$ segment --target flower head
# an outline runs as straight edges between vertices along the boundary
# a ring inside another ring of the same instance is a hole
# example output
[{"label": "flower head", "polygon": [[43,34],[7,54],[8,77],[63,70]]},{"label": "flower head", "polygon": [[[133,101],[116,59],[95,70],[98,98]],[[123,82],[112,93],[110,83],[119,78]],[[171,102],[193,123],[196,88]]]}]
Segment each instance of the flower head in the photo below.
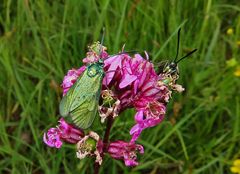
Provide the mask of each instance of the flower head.
[{"label": "flower head", "polygon": [[233,165],[230,169],[232,173],[235,173],[240,174],[240,159],[236,159],[233,163]]},{"label": "flower head", "polygon": [[134,142],[139,137],[141,132],[146,128],[155,126],[163,120],[165,113],[166,108],[166,104],[171,96],[171,90],[169,89],[175,90],[180,92],[184,90],[180,85],[175,84],[177,77],[168,76],[170,79],[171,84],[165,84],[166,77],[161,74],[159,75],[155,72],[153,64],[136,53],[133,58],[126,54],[121,54],[109,58],[104,61],[105,65],[106,76],[103,80],[103,86],[112,90],[116,97],[120,102],[120,111],[130,107],[130,108],[134,107],[137,111],[135,118],[136,124],[132,128],[130,132],[132,136],[131,142]]},{"label": "flower head", "polygon": [[60,138],[60,134],[58,129],[56,128],[50,128],[47,133],[48,134],[44,133],[43,140],[45,143],[46,144],[50,147],[60,148],[62,146],[62,142]]},{"label": "flower head", "polygon": [[104,61],[105,65],[106,76],[103,80],[103,85],[107,88],[111,88],[116,95],[116,96],[121,102],[121,108],[122,110],[128,107],[133,107],[135,101],[139,100],[140,98],[144,98],[149,101],[155,98],[160,98],[161,94],[159,94],[160,89],[157,83],[158,76],[154,70],[152,63],[143,58],[137,53],[133,58],[126,54],[121,54],[110,58]]},{"label": "flower head", "polygon": [[76,144],[84,135],[83,131],[74,127],[75,126],[68,124],[62,117],[59,121],[59,125],[55,128],[50,128],[47,133],[44,133],[43,140],[45,143],[46,144],[51,147],[60,148],[62,145],[62,141],[64,141],[72,144]]},{"label": "flower head", "polygon": [[119,141],[111,142],[108,148],[108,152],[111,157],[115,159],[120,159],[124,160],[126,166],[134,166],[138,165],[137,159],[137,155],[136,153],[138,152],[142,154],[144,153],[144,147],[138,144],[125,142],[126,141],[117,140]]}]

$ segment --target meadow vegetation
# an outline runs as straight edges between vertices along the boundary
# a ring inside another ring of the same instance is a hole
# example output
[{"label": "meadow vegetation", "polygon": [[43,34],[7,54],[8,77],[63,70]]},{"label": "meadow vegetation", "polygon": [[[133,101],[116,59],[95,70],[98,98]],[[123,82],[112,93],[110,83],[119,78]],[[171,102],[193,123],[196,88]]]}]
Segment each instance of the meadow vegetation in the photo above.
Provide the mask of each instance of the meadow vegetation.
[{"label": "meadow vegetation", "polygon": [[[0,5],[0,173],[35,174],[44,173],[48,174],[61,173],[93,173],[93,159],[88,158],[80,161],[75,155],[74,146],[67,145],[59,150],[46,147],[42,140],[43,133],[48,129],[56,124],[59,117],[58,107],[62,94],[60,84],[68,69],[81,67],[88,45],[101,38],[101,30],[105,26],[106,34],[104,43],[110,54],[118,53],[125,43],[125,50],[147,51],[152,62],[156,64],[164,60],[172,60],[176,53],[177,31],[181,26],[180,56],[195,48],[199,51],[179,64],[180,76],[178,83],[183,85],[186,90],[181,94],[173,94],[165,120],[158,126],[144,131],[137,143],[145,146],[145,153],[139,157],[140,166],[128,168],[120,161],[114,160],[107,156],[101,168],[101,173],[149,173],[172,174],[176,173],[193,174],[203,173],[210,174],[220,174],[229,173],[233,160],[240,158],[240,69],[240,3],[236,0],[229,1],[225,0],[178,0],[163,1],[157,0],[144,1],[138,0],[131,1],[127,0],[117,1],[103,0],[99,1],[91,0],[87,1],[71,0],[66,1],[60,0],[51,1],[37,0],[1,0]],[[129,130],[134,123],[134,110],[129,110],[114,122],[110,139],[130,139]],[[105,127],[99,124],[95,124],[96,132],[102,132]]]}]

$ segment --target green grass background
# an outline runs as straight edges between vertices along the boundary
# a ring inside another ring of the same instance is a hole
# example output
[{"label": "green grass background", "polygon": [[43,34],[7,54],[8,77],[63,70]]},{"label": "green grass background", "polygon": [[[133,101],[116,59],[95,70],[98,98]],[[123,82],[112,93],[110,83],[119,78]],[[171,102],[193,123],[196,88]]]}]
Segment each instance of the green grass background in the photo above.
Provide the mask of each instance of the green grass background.
[{"label": "green grass background", "polygon": [[[240,78],[233,75],[236,69],[226,67],[226,61],[231,58],[239,59],[240,48],[236,43],[240,38],[240,2],[236,0],[164,0],[136,0],[132,1],[128,0],[85,0],[56,0],[52,1],[38,0],[0,0],[0,173],[28,174],[83,173],[93,173],[93,159],[88,158],[80,161],[76,158],[74,146],[66,145],[58,150],[47,147],[42,140],[43,133],[48,129],[56,125],[59,118],[58,107],[61,97],[59,87],[66,72],[73,67],[77,68],[82,65],[81,61],[85,56],[88,44],[101,39],[101,28],[106,27],[105,44],[108,48],[109,53],[113,54],[121,50],[122,45],[126,44],[125,50],[149,51],[151,61],[155,63],[165,60],[170,60],[176,54],[176,35],[178,28],[182,26],[180,55],[184,55],[189,50],[197,48],[197,52],[179,65],[180,71],[180,78],[178,82],[187,89],[183,94],[173,94],[164,122],[158,126],[144,131],[138,142],[145,146],[145,154],[139,157],[140,165],[134,168],[127,168],[122,161],[113,160],[107,155],[101,168],[101,173],[151,173],[170,174],[175,173],[196,174],[200,173],[213,174],[223,174],[230,173],[229,169],[233,160],[240,157]],[[130,140],[129,129],[134,123],[133,119],[134,111],[129,110],[117,119],[112,129],[111,140],[123,139]],[[94,126],[94,130],[100,133],[104,130],[104,125]],[[230,26],[235,30],[231,36],[225,33]]]}]

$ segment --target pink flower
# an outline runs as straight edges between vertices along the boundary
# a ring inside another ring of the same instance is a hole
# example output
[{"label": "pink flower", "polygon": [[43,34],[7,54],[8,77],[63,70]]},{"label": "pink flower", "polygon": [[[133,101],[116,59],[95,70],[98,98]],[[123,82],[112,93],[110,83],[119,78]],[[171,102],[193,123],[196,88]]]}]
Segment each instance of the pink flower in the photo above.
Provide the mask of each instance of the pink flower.
[{"label": "pink flower", "polygon": [[148,102],[145,106],[144,103],[139,103],[137,107],[138,107],[138,111],[135,115],[135,120],[137,123],[136,125],[131,128],[130,133],[132,136],[131,142],[135,142],[140,135],[141,133],[144,129],[158,125],[164,119],[165,111],[166,113],[166,108],[164,104],[157,101],[151,101],[153,102]]},{"label": "pink flower", "polygon": [[62,141],[69,142],[67,143],[75,144],[79,141],[81,140],[81,139],[84,135],[83,131],[74,127],[75,126],[68,124],[62,117],[59,121],[59,125],[55,128],[50,128],[47,133],[44,133],[43,140],[48,146],[53,147],[60,148],[62,145]]},{"label": "pink flower", "polygon": [[86,66],[83,66],[81,67],[80,68],[76,70],[76,69],[69,70],[67,74],[64,78],[61,87],[62,85],[63,91],[63,97],[71,87],[76,81],[78,77],[83,73],[81,72],[84,72],[86,68]]},{"label": "pink flower", "polygon": [[110,88],[114,87],[114,93],[117,94],[117,98],[121,101],[122,110],[128,107],[133,107],[135,101],[141,96],[146,96],[150,100],[154,98],[159,91],[156,81],[157,81],[158,77],[153,68],[153,64],[141,57],[140,55],[136,54],[133,58],[126,54],[121,54],[116,56],[109,58],[104,61],[105,65],[106,76],[103,80],[103,84],[106,88]]},{"label": "pink flower", "polygon": [[137,158],[137,157],[136,153],[138,152],[142,154],[144,153],[144,149],[143,146],[138,144],[125,142],[120,140],[110,143],[110,144],[108,148],[108,152],[111,157],[115,159],[123,159],[125,163],[126,166],[134,166],[138,165]]},{"label": "pink flower", "polygon": [[48,134],[44,133],[43,140],[45,143],[46,144],[50,147],[54,147],[59,148],[62,146],[62,142],[60,138],[60,134],[57,128],[50,128],[47,133]]},{"label": "pink flower", "polygon": [[105,87],[113,90],[113,92],[120,101],[120,109],[121,111],[128,107],[134,107],[137,111],[135,117],[136,125],[133,126],[130,132],[132,136],[132,142],[136,141],[142,131],[147,128],[155,126],[163,120],[165,112],[165,106],[169,99],[171,94],[171,92],[168,88],[164,83],[158,83],[161,79],[156,73],[154,69],[153,64],[148,61],[137,54],[132,58],[126,54],[121,54],[110,58],[104,61],[105,65],[106,76],[103,80],[103,84]]}]

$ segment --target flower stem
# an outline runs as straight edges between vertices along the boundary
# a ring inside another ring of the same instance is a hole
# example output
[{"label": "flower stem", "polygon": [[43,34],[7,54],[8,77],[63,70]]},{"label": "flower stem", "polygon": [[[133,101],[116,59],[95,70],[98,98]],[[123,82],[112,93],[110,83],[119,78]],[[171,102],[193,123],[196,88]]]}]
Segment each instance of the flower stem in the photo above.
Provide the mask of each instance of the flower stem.
[{"label": "flower stem", "polygon": [[95,162],[94,165],[94,174],[99,174],[99,172],[100,166],[98,162]]},{"label": "flower stem", "polygon": [[[101,154],[102,160],[104,157],[104,153],[107,152],[108,147],[109,143],[109,140],[110,132],[113,122],[114,121],[112,117],[108,117],[107,119],[107,123],[105,132],[103,140],[103,152]],[[98,162],[95,162],[94,167],[94,174],[99,174],[99,172],[100,166]]]},{"label": "flower stem", "polygon": [[110,131],[114,120],[113,119],[112,117],[108,117],[107,122],[107,124],[104,136],[103,140],[104,148],[105,146],[104,151],[106,151],[108,146],[109,140]]}]

